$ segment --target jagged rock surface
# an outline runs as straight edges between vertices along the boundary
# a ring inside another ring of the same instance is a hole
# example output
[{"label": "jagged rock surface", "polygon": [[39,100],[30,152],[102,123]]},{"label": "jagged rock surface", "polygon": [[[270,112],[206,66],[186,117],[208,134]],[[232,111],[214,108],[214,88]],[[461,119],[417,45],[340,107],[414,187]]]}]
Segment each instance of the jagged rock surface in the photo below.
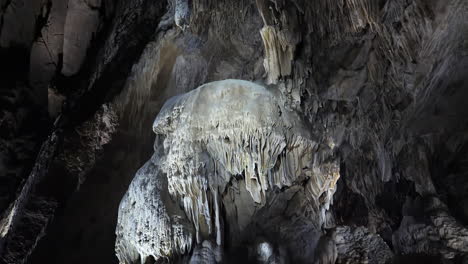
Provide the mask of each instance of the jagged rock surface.
[{"label": "jagged rock surface", "polygon": [[370,233],[365,227],[358,227],[354,228],[347,226],[338,227],[336,231],[336,241],[335,241],[338,253],[337,263],[367,263],[371,264],[380,263],[392,263],[393,259],[393,253],[389,247],[379,235]]},{"label": "jagged rock surface", "polygon": [[[466,0],[341,0],[319,1],[295,0],[166,0],[38,1],[0,0],[0,206],[0,263],[118,263],[114,250],[114,234],[119,203],[137,170],[151,157],[153,142],[170,150],[154,137],[150,127],[165,101],[207,83],[228,79],[252,81],[266,88],[283,113],[295,113],[315,144],[310,149],[319,156],[313,168],[299,168],[317,174],[341,174],[332,197],[324,195],[315,200],[317,186],[308,186],[309,180],[298,184],[294,173],[283,182],[278,178],[264,186],[261,175],[274,161],[261,158],[263,166],[248,183],[243,173],[243,162],[211,161],[206,164],[230,172],[216,176],[231,180],[217,183],[218,192],[213,192],[209,178],[198,177],[196,182],[178,182],[175,174],[163,176],[175,186],[167,194],[179,208],[177,214],[187,218],[182,222],[192,236],[192,252],[168,257],[172,262],[211,261],[221,251],[221,262],[266,262],[257,251],[259,244],[272,251],[273,261],[289,260],[295,263],[312,259],[320,241],[327,240],[321,229],[336,229],[337,262],[380,263],[389,259],[396,263],[467,263],[466,228],[468,223],[467,136],[467,20],[468,4]],[[224,143],[206,139],[197,147],[206,150],[198,159],[230,153],[241,161],[259,160],[256,151],[238,151]],[[267,143],[274,157],[282,144],[309,145],[301,141],[279,140],[273,136]],[[196,225],[193,216],[208,204],[211,217],[201,217]],[[201,192],[207,194],[199,202],[183,198]],[[315,205],[332,200],[329,209],[321,211]],[[238,140],[248,135],[237,131],[228,138]],[[298,164],[313,157],[292,157]],[[172,138],[175,132],[164,132],[160,137]],[[147,257],[152,248],[143,247],[142,255]],[[217,224],[224,231],[219,237],[215,231]],[[220,223],[215,222],[217,209],[221,212]],[[128,236],[135,236],[132,227],[127,226]],[[181,149],[187,148],[186,138],[182,138]],[[263,132],[251,136],[265,138]],[[183,190],[190,184],[195,190]]]},{"label": "jagged rock surface", "polygon": [[[289,195],[301,198],[288,204],[288,214],[297,214],[298,220],[311,221],[310,232],[317,231],[326,220],[326,211],[329,210],[339,173],[339,168],[327,146],[319,146],[308,131],[308,125],[302,121],[295,111],[285,109],[275,95],[275,91],[253,83],[239,80],[226,80],[206,84],[191,92],[170,99],[161,110],[153,125],[153,130],[157,135],[154,156],[137,174],[121,204],[117,226],[116,253],[122,263],[136,263],[138,259],[129,257],[135,249],[143,260],[150,255],[157,260],[190,251],[193,244],[212,238],[220,246],[226,243],[233,244],[239,243],[241,237],[263,232],[284,239],[283,246],[293,252],[296,259],[304,259],[306,254],[301,254],[291,245],[298,234],[288,234],[287,230],[294,227],[294,223],[283,223],[283,231],[265,222],[263,227],[256,226],[265,220],[282,217],[274,201],[279,196],[278,191],[288,189]],[[169,221],[174,217],[189,222],[194,231],[178,234],[172,230],[181,230],[179,221]],[[180,204],[186,214],[182,216],[168,210]],[[153,181],[167,181],[167,185],[150,183]],[[232,230],[226,235],[225,230]],[[221,209],[226,213],[224,218]]]}]

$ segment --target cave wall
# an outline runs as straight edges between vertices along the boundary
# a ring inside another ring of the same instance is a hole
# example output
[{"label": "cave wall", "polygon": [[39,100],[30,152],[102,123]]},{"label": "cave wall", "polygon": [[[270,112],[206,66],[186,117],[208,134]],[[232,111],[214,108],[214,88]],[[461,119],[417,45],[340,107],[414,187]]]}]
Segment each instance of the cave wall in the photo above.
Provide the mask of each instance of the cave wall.
[{"label": "cave wall", "polygon": [[[1,1],[0,22],[2,123],[1,144],[0,254],[4,263],[24,263],[31,253],[30,263],[97,262],[116,263],[113,247],[118,205],[137,169],[152,155],[154,136],[150,126],[163,104],[170,97],[190,91],[205,83],[229,78],[259,82],[278,91],[286,107],[298,112],[311,124],[310,131],[320,144],[329,147],[340,161],[340,176],[330,213],[336,226],[338,261],[382,263],[367,248],[388,248],[398,261],[427,256],[459,264],[466,256],[467,193],[466,168],[466,120],[467,21],[468,2],[464,0],[438,1],[401,0],[393,1],[350,0],[342,1],[227,1],[194,0],[190,1],[67,1],[14,1]],[[61,249],[59,254],[49,253],[57,247]]]}]

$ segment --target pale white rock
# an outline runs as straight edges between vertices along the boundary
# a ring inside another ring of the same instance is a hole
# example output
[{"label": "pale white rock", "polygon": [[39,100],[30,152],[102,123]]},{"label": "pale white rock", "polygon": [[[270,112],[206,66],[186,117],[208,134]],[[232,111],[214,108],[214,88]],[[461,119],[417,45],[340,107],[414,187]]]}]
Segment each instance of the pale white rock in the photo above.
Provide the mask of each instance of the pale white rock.
[{"label": "pale white rock", "polygon": [[[291,112],[284,109],[276,100],[274,94],[262,86],[249,82],[237,80],[228,80],[206,84],[191,92],[168,101],[154,122],[153,129],[156,134],[167,134],[164,144],[169,149],[167,166],[170,171],[182,172],[201,171],[213,159],[216,164],[226,170],[232,175],[245,174],[246,187],[255,202],[261,203],[264,196],[264,192],[273,186],[281,187],[289,185],[303,173],[302,169],[313,159],[306,154],[311,153],[316,143],[312,141],[309,133],[300,119]],[[169,174],[169,187],[171,194],[177,191],[183,191],[179,177],[173,177]],[[199,176],[194,184],[197,190],[201,188],[207,189],[206,180],[211,178]],[[217,180],[213,172],[202,176],[211,176],[212,180]],[[270,170],[279,162],[278,172]],[[197,151],[205,152],[196,155]],[[290,148],[284,149],[289,144]],[[190,181],[195,179],[185,179]]]},{"label": "pale white rock", "polygon": [[140,260],[145,261],[148,257],[152,257],[156,260],[178,254],[188,253],[192,246],[191,226],[187,224],[184,216],[176,204],[171,201],[167,191],[167,180],[152,159],[145,164],[137,173],[119,207],[119,213],[116,233],[117,237],[116,244],[116,254],[120,262],[125,264],[136,263]]},{"label": "pale white rock", "polygon": [[[329,209],[339,174],[339,164],[329,159],[330,155],[327,151],[318,151],[318,142],[314,141],[308,125],[295,111],[284,108],[278,91],[250,82],[239,80],[225,80],[205,84],[188,93],[174,97],[167,101],[153,123],[153,130],[157,135],[154,157],[137,174],[120,206],[116,248],[121,263],[131,263],[149,256],[159,259],[189,252],[192,246],[208,240],[216,241],[216,246],[223,247],[224,228],[222,223],[230,225],[230,230],[245,231],[263,207],[271,208],[271,213],[281,217],[281,210],[275,211],[274,197],[281,194],[291,200],[295,192],[300,193],[297,197],[308,197],[294,202],[288,210],[311,211],[318,229],[325,221],[325,212]],[[194,261],[210,254],[202,247]],[[220,208],[225,208],[226,219],[221,220]],[[292,190],[276,194],[273,190]],[[173,236],[175,228],[180,231],[178,236]],[[179,205],[184,213],[179,212]],[[190,229],[185,223],[190,222]]]},{"label": "pale white rock", "polygon": [[175,0],[175,7],[174,20],[177,26],[183,30],[184,30],[189,26],[190,22],[190,18],[191,12],[189,4],[189,0]]},{"label": "pale white rock", "polygon": [[284,32],[273,26],[265,25],[260,32],[264,45],[265,52],[264,65],[265,70],[267,74],[267,84],[276,84],[279,78],[290,75],[292,70],[292,62],[294,54],[295,48],[295,44],[290,43]]},{"label": "pale white rock", "polygon": [[284,249],[284,248],[280,246],[274,245],[265,239],[261,238],[254,245],[250,252],[252,260],[255,260],[255,263],[268,264],[283,264],[288,263],[287,254]]},{"label": "pale white rock", "polygon": [[271,257],[272,257],[274,253],[273,250],[274,250],[271,244],[267,242],[262,242],[257,245],[257,260],[262,263],[267,263],[270,258]]},{"label": "pale white rock", "polygon": [[17,209],[16,202],[14,205],[10,206],[11,207],[7,210],[6,211],[0,220],[0,238],[2,238],[6,236],[10,230],[12,223],[12,221],[16,213],[16,207]]}]

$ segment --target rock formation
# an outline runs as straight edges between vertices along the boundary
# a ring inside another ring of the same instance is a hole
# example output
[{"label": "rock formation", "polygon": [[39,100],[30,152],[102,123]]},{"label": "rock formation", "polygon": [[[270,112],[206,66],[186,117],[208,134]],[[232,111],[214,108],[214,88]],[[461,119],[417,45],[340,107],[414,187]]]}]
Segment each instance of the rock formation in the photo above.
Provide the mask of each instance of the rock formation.
[{"label": "rock formation", "polygon": [[[250,82],[238,80],[226,80],[206,84],[186,94],[170,99],[162,108],[153,125],[153,130],[157,135],[154,155],[137,174],[120,205],[116,247],[118,257],[121,263],[136,263],[135,254],[143,260],[152,255],[156,261],[190,252],[193,245],[212,239],[219,246],[237,244],[257,233],[279,238],[283,241],[282,246],[288,248],[295,258],[305,261],[306,253],[292,245],[302,233],[290,234],[297,228],[297,222],[312,222],[311,226],[301,226],[316,234],[326,220],[339,175],[339,166],[327,145],[321,146],[314,140],[307,125],[294,111],[286,109],[273,88],[269,89]],[[283,231],[265,221],[276,222],[282,222]],[[298,218],[289,223],[283,220],[293,215]],[[311,245],[315,237],[311,236],[304,242]],[[283,203],[276,203],[275,199],[286,199]],[[177,211],[179,204],[185,213]]]},{"label": "rock formation", "polygon": [[312,261],[336,263],[468,263],[468,113],[467,108],[468,0],[161,0],[0,0],[0,211],[0,263],[308,263]]}]

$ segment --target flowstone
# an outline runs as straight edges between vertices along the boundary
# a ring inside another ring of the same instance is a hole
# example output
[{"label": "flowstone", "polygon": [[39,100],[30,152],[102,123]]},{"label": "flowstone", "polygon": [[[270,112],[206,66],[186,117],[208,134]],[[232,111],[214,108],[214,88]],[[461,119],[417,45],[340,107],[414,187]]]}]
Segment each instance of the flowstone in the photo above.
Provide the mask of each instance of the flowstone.
[{"label": "flowstone", "polygon": [[[214,241],[219,249],[227,244],[236,245],[249,236],[264,233],[268,237],[282,237],[286,244],[295,240],[300,233],[294,235],[289,231],[300,226],[296,224],[299,220],[288,222],[281,231],[274,223],[278,217],[292,216],[314,223],[308,226],[309,231],[317,231],[327,220],[327,214],[339,175],[339,165],[332,157],[329,150],[314,140],[306,124],[294,111],[285,109],[280,101],[282,97],[276,91],[251,82],[239,80],[225,80],[206,84],[188,93],[172,98],[166,102],[153,124],[153,130],[156,134],[155,154],[137,173],[120,205],[117,232],[116,252],[121,263],[133,263],[151,256],[155,259],[171,258],[189,253],[195,245],[201,245],[203,241]],[[275,202],[279,196],[283,202]],[[256,226],[268,219],[261,227]]]}]

